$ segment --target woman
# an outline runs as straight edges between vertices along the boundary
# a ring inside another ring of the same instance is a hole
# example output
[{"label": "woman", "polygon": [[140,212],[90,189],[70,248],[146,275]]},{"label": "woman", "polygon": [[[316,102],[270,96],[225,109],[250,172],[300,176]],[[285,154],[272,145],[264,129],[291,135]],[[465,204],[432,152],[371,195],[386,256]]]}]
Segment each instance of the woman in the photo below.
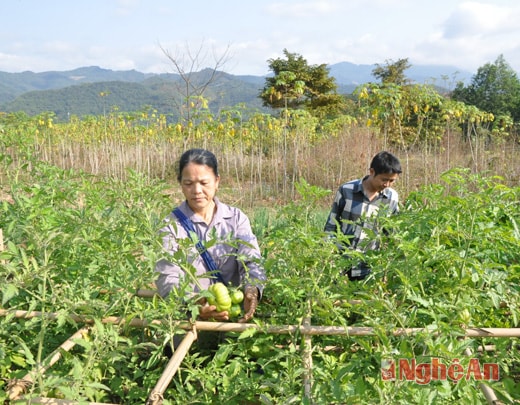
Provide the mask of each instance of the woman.
[{"label": "woman", "polygon": [[[181,156],[178,167],[178,178],[185,200],[179,207],[181,214],[172,213],[166,220],[167,224],[163,229],[163,247],[172,254],[180,247],[177,241],[191,237],[181,223],[182,214],[190,220],[199,240],[203,243],[217,238],[217,243],[209,244],[207,250],[214,261],[224,283],[236,286],[244,286],[244,315],[238,322],[248,322],[254,315],[266,278],[264,271],[259,263],[261,256],[256,237],[252,231],[248,217],[239,209],[220,202],[216,195],[220,181],[217,160],[214,154],[204,149],[190,149]],[[165,297],[177,285],[185,273],[180,266],[163,259],[157,263],[156,270],[159,274],[156,284],[161,296]],[[196,270],[199,285],[193,285],[194,293],[206,288],[217,281],[215,272],[208,272],[208,267],[199,252],[194,246],[189,259]],[[220,321],[228,320],[230,314],[226,311],[218,312],[215,307],[203,300],[199,312],[199,318],[203,320],[213,319]]]}]

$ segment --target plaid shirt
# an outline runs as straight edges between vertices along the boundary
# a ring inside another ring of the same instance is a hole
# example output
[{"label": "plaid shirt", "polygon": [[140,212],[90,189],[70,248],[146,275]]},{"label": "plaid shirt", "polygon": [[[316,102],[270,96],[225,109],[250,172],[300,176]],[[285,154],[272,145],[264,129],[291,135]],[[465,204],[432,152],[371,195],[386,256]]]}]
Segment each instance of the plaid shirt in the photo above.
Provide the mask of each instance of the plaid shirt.
[{"label": "plaid shirt", "polygon": [[393,188],[386,188],[376,196],[371,202],[363,191],[362,182],[368,176],[363,179],[359,179],[348,182],[340,186],[335,196],[324,230],[331,234],[337,233],[339,224],[342,233],[350,237],[351,235],[349,248],[362,252],[369,250],[375,250],[379,248],[379,242],[369,235],[378,233],[377,224],[377,217],[381,215],[390,215],[399,212],[398,201],[398,194]]}]

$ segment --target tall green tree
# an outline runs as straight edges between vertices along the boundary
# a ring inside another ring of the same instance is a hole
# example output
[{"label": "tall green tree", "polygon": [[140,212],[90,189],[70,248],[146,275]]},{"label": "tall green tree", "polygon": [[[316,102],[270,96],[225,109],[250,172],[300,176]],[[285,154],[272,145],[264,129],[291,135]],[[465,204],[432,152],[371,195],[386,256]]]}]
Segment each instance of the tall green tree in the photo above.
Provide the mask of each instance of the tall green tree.
[{"label": "tall green tree", "polygon": [[520,82],[515,71],[511,68],[502,55],[497,57],[494,63],[488,63],[478,69],[477,73],[472,79],[471,83],[466,87],[461,81],[457,85],[452,94],[452,98],[477,107],[482,110],[493,113],[496,117],[505,116],[509,116],[513,118],[515,122],[520,122]]},{"label": "tall green tree", "polygon": [[376,64],[376,68],[372,69],[372,75],[377,79],[381,80],[382,84],[388,84],[390,83],[398,85],[406,85],[411,81],[405,76],[404,72],[412,66],[408,61],[408,57],[394,62],[391,60],[386,60],[384,64]]},{"label": "tall green tree", "polygon": [[324,116],[339,113],[345,105],[345,99],[337,93],[337,85],[334,78],[329,75],[329,71],[326,64],[314,65],[309,65],[306,59],[300,55],[284,49],[284,58],[268,59],[269,68],[274,74],[266,78],[265,83],[260,95],[264,105],[274,108],[289,108],[293,109],[304,108],[315,115]]}]

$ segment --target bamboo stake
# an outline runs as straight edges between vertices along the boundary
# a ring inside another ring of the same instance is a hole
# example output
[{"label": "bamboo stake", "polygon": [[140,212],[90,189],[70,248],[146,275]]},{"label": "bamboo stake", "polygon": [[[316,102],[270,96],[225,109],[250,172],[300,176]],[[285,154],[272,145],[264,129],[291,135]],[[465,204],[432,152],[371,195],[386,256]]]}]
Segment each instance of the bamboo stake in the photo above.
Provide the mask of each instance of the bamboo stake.
[{"label": "bamboo stake", "polygon": [[[312,353],[312,340],[311,336],[307,335],[303,335],[302,344],[303,348],[302,353],[303,366],[305,371],[303,377],[304,395],[311,405],[314,403],[312,399],[312,382],[313,378],[312,371],[313,364]],[[307,327],[310,326],[311,319],[312,305],[310,299],[307,303],[307,314],[303,321],[303,326]]]},{"label": "bamboo stake", "polygon": [[148,298],[152,298],[155,296],[159,296],[159,295],[158,291],[154,290],[144,289],[138,289],[136,293],[137,296],[139,297]]},{"label": "bamboo stake", "polygon": [[[126,293],[131,296],[135,295],[136,296],[144,298],[152,298],[159,295],[158,291],[156,290],[146,289],[142,289],[140,288],[135,291],[135,293],[131,292]],[[114,290],[103,289],[98,292],[101,294],[108,294],[116,292],[121,292],[125,290],[123,289],[118,289],[114,291]]]},{"label": "bamboo stake", "polygon": [[[4,245],[3,232],[1,227],[0,230],[0,252],[3,252],[5,249]],[[0,264],[6,264],[6,260],[5,259],[1,259],[3,260],[0,260]]]},{"label": "bamboo stake", "polygon": [[[36,317],[41,317],[52,320],[57,320],[59,313],[47,312],[44,313],[39,311],[7,310],[0,308],[0,316],[5,316],[12,315],[16,318],[28,319]],[[159,320],[154,320],[150,321],[133,318],[129,323],[122,317],[111,316],[101,319],[101,323],[108,324],[127,325],[135,327],[147,327],[153,324],[158,325],[163,322]],[[93,324],[95,320],[72,314],[67,315],[67,317],[75,322],[82,323]]]},{"label": "bamboo stake", "polygon": [[145,405],[162,405],[164,399],[163,395],[185,356],[193,343],[197,338],[196,328],[194,328],[190,331],[188,331],[186,335],[172,356],[156,385],[150,394],[148,399]]},{"label": "bamboo stake", "polygon": [[[370,304],[376,301],[370,300],[352,299],[354,300],[347,300],[349,301],[343,300],[337,300],[333,302],[333,305],[337,307],[339,306],[340,307],[346,305],[344,304],[357,305],[365,304],[368,305],[372,305]],[[504,301],[502,301],[498,304],[500,308],[506,308],[508,307],[508,303]],[[401,305],[401,302],[397,300],[397,304]]]},{"label": "bamboo stake", "polygon": [[24,376],[21,380],[17,380],[8,390],[9,400],[17,399],[25,390],[29,386],[33,383],[35,378],[40,374],[44,374],[47,370],[61,358],[63,351],[67,352],[74,347],[76,343],[74,340],[80,338],[89,332],[90,327],[84,327],[75,333],[64,342],[48,357],[39,365]]},{"label": "bamboo stake", "polygon": [[[498,399],[494,391],[487,385],[483,383],[479,383],[479,386],[485,397],[489,405],[498,405],[502,403]],[[464,349],[464,354],[467,356],[472,356],[472,351],[468,348]]]},{"label": "bamboo stake", "polygon": [[42,397],[37,398],[22,398],[13,402],[13,405],[20,404],[34,404],[57,405],[117,405],[119,404],[107,403],[75,401],[71,400],[61,399]]},{"label": "bamboo stake", "polygon": [[[353,299],[348,301],[342,300],[338,300],[333,303],[334,306],[344,306],[345,304],[354,305],[358,305],[365,304],[370,305],[373,301],[369,300]],[[136,290],[135,295],[139,297],[146,298],[152,298],[159,295],[158,290],[148,289],[142,289],[140,288]],[[508,308],[508,303],[502,300],[499,304],[499,308]],[[108,290],[102,290],[101,293],[108,293]],[[131,294],[133,293],[128,293]]]},{"label": "bamboo stake", "polygon": [[[190,330],[195,326],[197,330],[227,332],[243,332],[248,329],[252,328],[264,333],[279,334],[292,334],[299,333],[305,335],[335,335],[358,336],[372,336],[376,335],[376,329],[371,327],[357,327],[298,325],[272,325],[262,326],[251,323],[216,322],[202,321],[191,322],[179,320],[173,323],[181,329]],[[475,327],[464,329],[464,337],[495,337],[499,338],[520,337],[520,328],[479,328]],[[165,323],[160,320],[133,319],[128,322],[122,317],[111,316],[102,319],[101,323],[110,324],[127,325],[135,327],[147,327],[151,325],[159,325]],[[7,310],[0,308],[0,316],[6,316],[11,315],[17,318],[29,319],[35,317],[45,317],[49,319],[57,319],[58,313],[44,313],[37,311]],[[427,328],[397,328],[387,333],[393,336],[402,336],[426,333],[435,336],[440,336],[441,332],[433,332]],[[68,318],[78,322],[92,324],[95,320],[71,314]]]},{"label": "bamboo stake", "polygon": [[[321,347],[321,350],[325,352],[344,352],[345,350],[345,346],[327,345],[327,346]],[[497,346],[493,345],[487,345],[483,346],[478,346],[476,350],[480,353],[484,351],[495,351]],[[276,344],[278,345],[273,346],[279,349],[286,349],[288,345]],[[302,346],[297,344],[293,347],[297,350],[301,350]]]},{"label": "bamboo stake", "polygon": [[[156,296],[160,296],[157,290],[151,289],[138,288],[135,293],[128,292],[129,295],[135,295],[142,298],[152,298]],[[371,300],[352,299],[347,301],[342,300],[338,300],[333,303],[335,307],[346,305],[344,304],[357,305],[366,304],[371,305]],[[504,301],[499,304],[500,308],[507,308],[508,306],[507,302]],[[112,291],[104,289],[99,292],[102,294],[107,294]],[[0,230],[0,236],[1,234],[1,228]],[[121,289],[117,291],[123,291]]]}]

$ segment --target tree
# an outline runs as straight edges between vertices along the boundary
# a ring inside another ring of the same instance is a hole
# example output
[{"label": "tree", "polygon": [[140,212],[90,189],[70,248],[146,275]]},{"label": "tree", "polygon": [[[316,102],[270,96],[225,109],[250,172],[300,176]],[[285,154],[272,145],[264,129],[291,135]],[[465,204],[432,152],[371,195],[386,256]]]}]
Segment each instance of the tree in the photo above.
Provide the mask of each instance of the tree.
[{"label": "tree", "polygon": [[338,113],[344,106],[344,99],[337,92],[337,85],[334,78],[329,76],[329,71],[325,64],[317,65],[310,65],[301,55],[284,50],[285,59],[281,58],[268,60],[269,68],[274,75],[266,78],[264,87],[261,91],[260,96],[264,105],[274,108],[289,108],[294,109],[303,108],[316,115],[324,116]]},{"label": "tree", "polygon": [[181,119],[188,123],[192,120],[193,116],[200,108],[204,108],[208,103],[204,98],[204,94],[209,85],[217,80],[222,69],[228,60],[229,46],[221,55],[217,55],[213,50],[212,55],[212,59],[209,63],[211,67],[205,66],[209,58],[207,50],[202,42],[194,52],[187,43],[183,52],[176,51],[175,55],[160,45],[162,51],[172,64],[176,73],[180,76],[180,80],[177,84],[175,89],[177,93],[181,95],[182,102],[178,105]]},{"label": "tree", "polygon": [[472,79],[471,83],[467,87],[461,82],[458,83],[452,94],[452,98],[470,105],[474,105],[480,109],[492,113],[497,117],[504,116],[509,116],[513,118],[515,122],[520,121],[520,82],[517,75],[505,60],[502,54],[492,64],[488,63],[478,69],[477,73]]},{"label": "tree", "polygon": [[384,65],[376,64],[376,68],[373,69],[372,74],[376,78],[381,80],[382,84],[387,84],[392,83],[398,85],[407,85],[410,81],[404,74],[405,70],[409,69],[411,66],[408,61],[408,57],[403,59],[399,59],[396,63],[391,60],[386,60]]}]

